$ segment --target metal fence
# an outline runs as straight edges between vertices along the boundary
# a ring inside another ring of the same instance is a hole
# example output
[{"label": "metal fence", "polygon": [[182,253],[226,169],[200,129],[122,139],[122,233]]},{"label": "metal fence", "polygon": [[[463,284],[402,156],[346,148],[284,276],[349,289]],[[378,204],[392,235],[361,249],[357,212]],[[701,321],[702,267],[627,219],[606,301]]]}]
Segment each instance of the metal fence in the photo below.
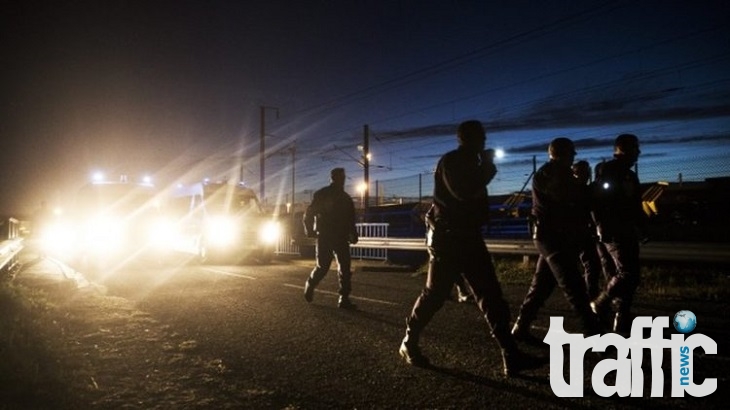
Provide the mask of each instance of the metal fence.
[{"label": "metal fence", "polygon": [[[359,236],[365,238],[388,238],[388,223],[357,223],[356,228]],[[388,249],[383,247],[369,248],[351,247],[350,251],[352,258],[375,260],[387,260],[387,255]]]},{"label": "metal fence", "polygon": [[[293,239],[291,233],[288,232],[281,237],[277,245],[276,253],[280,255],[308,256],[312,256],[312,249],[316,243],[313,239],[306,241],[306,244],[298,245]],[[357,223],[356,227],[359,237],[371,239],[387,238],[389,223]],[[388,256],[388,249],[380,247],[350,247],[351,258],[374,260],[379,260],[386,261]],[[300,248],[309,247],[309,252]]]},{"label": "metal fence", "polygon": [[22,239],[19,234],[19,228],[20,224],[18,220],[13,218],[3,218],[0,222],[0,272],[4,272],[13,267],[17,261],[16,257],[22,246]]}]

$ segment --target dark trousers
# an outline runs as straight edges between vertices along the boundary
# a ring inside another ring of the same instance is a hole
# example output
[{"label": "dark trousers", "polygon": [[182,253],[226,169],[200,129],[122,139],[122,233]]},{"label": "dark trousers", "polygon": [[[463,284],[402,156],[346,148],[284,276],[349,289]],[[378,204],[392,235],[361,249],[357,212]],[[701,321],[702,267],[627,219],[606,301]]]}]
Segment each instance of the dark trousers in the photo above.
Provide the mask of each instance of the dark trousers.
[{"label": "dark trousers", "polygon": [[578,266],[580,244],[570,235],[551,235],[543,239],[535,239],[534,243],[539,253],[538,259],[530,287],[521,306],[519,316],[522,324],[529,324],[536,318],[539,310],[550,296],[557,285],[562,290],[565,297],[580,320],[582,331],[586,334],[594,334],[598,332],[598,323],[590,308],[590,302],[583,277]]},{"label": "dark trousers", "polygon": [[439,240],[440,244],[429,247],[430,260],[426,284],[414,305],[407,321],[409,329],[417,334],[429,323],[437,311],[443,306],[459,276],[461,276],[472,291],[476,303],[490,327],[492,333],[502,349],[511,349],[514,344],[509,333],[510,311],[501,289],[490,254],[479,232],[473,234],[448,236]]},{"label": "dark trousers", "polygon": [[595,238],[589,235],[587,235],[580,240],[579,261],[583,268],[583,277],[590,300],[594,298],[601,292],[601,282],[607,282],[608,280],[598,249],[599,244]]},{"label": "dark trousers", "polygon": [[339,295],[346,298],[351,294],[351,260],[349,244],[347,239],[338,239],[324,238],[320,237],[317,241],[316,252],[316,265],[307,280],[310,286],[316,287],[329,271],[333,259],[336,258],[338,266]]},{"label": "dark trousers", "polygon": [[602,243],[615,268],[615,272],[609,280],[605,290],[608,296],[615,300],[614,311],[629,313],[632,304],[635,292],[640,283],[639,243],[635,238],[631,237],[622,238],[618,237],[610,241]]},{"label": "dark trousers", "polygon": [[606,285],[612,277],[616,275],[616,266],[612,256],[608,251],[604,243],[600,241],[596,243],[596,250],[599,257],[601,268],[604,274],[606,281]]}]

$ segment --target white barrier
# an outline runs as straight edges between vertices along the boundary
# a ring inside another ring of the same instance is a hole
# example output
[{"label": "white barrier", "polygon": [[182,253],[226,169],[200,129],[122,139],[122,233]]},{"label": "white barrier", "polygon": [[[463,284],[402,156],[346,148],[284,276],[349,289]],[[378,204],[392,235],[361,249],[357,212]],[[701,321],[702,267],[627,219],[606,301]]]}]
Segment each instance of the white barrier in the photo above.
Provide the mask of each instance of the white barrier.
[{"label": "white barrier", "polygon": [[12,268],[16,262],[16,257],[18,253],[22,248],[22,238],[19,237],[19,220],[12,218],[5,218],[0,225],[2,228],[2,232],[0,232],[0,271],[5,271]]},{"label": "white barrier", "polygon": [[[388,237],[388,223],[357,223],[356,227],[359,237],[364,240],[376,239],[383,239]],[[373,247],[351,246],[350,251],[352,257],[360,259],[387,260],[387,248]],[[290,233],[286,233],[279,241],[276,250],[276,254],[283,255],[301,255],[300,247],[294,243]],[[307,239],[307,246],[314,247],[317,242],[313,239]]]},{"label": "white barrier", "polygon": [[[376,239],[388,237],[388,223],[357,223],[356,226],[357,231],[360,238]],[[376,260],[387,260],[387,248],[377,247],[368,248],[362,247],[350,247],[350,253],[353,258]]]}]

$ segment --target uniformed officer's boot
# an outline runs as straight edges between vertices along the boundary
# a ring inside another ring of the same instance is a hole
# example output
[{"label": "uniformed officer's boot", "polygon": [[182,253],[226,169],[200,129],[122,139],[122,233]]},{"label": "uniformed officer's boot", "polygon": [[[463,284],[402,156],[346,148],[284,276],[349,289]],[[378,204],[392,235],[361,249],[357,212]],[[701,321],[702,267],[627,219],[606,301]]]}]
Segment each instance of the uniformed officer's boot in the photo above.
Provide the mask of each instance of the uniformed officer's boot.
[{"label": "uniformed officer's boot", "polygon": [[623,312],[615,312],[614,319],[612,329],[614,333],[622,334],[629,334],[627,323],[628,321],[626,317],[627,315]]},{"label": "uniformed officer's boot", "polygon": [[537,337],[533,336],[530,332],[530,322],[524,319],[523,320],[523,316],[519,316],[516,321],[511,331],[512,336],[516,341],[521,342],[532,345],[539,346],[545,344]]},{"label": "uniformed officer's boot", "polygon": [[577,312],[583,335],[586,337],[594,336],[595,335],[599,335],[603,333],[603,327],[601,322],[601,318],[596,314],[593,311],[590,307],[584,305],[577,308]]},{"label": "uniformed officer's boot", "polygon": [[344,296],[340,296],[338,303],[338,307],[341,309],[350,310],[357,310],[357,305],[353,304],[350,300],[349,297]]},{"label": "uniformed officer's boot", "polygon": [[511,334],[505,331],[506,334],[495,334],[494,336],[500,346],[502,355],[503,367],[503,375],[506,377],[513,377],[523,370],[534,369],[540,365],[538,359],[519,350],[515,341]]},{"label": "uniformed officer's boot", "polygon": [[314,294],[314,286],[310,284],[310,283],[309,279],[305,282],[304,291],[304,297],[307,302],[312,302]]},{"label": "uniformed officer's boot", "polygon": [[590,302],[591,309],[594,313],[600,317],[604,315],[609,311],[611,299],[606,292],[601,292],[597,297]]},{"label": "uniformed officer's boot", "polygon": [[405,321],[407,325],[406,334],[399,348],[399,354],[408,364],[419,367],[428,367],[430,363],[427,357],[422,354],[418,345],[420,333],[420,329],[409,320]]},{"label": "uniformed officer's boot", "polygon": [[613,332],[626,336],[630,335],[631,321],[630,314],[624,303],[623,299],[619,298],[614,298],[613,303],[613,307],[615,312],[613,320],[613,324],[612,328]]}]

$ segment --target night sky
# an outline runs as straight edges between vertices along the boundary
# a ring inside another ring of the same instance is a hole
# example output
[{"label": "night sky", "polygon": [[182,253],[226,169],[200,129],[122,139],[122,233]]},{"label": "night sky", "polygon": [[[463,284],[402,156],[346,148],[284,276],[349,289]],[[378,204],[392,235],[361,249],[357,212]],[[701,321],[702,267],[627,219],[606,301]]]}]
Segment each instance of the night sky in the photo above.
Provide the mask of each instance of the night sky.
[{"label": "night sky", "polygon": [[372,180],[384,180],[422,174],[429,178],[439,155],[455,147],[455,125],[466,119],[480,119],[487,127],[489,146],[506,150],[490,193],[518,191],[532,168],[532,157],[544,162],[547,143],[557,135],[575,139],[579,158],[595,163],[610,156],[612,139],[620,132],[633,132],[642,139],[641,180],[674,180],[680,172],[688,180],[730,175],[730,3],[722,1],[611,1],[552,2],[430,1],[149,1],[117,1],[19,2],[3,6],[0,23],[2,53],[0,214],[17,216],[30,213],[43,200],[64,206],[94,170],[102,170],[111,176],[152,174],[161,186],[183,181],[240,176],[258,190],[260,114],[264,106],[267,150],[266,195],[270,204],[290,192],[291,146],[296,146],[296,192],[311,190],[327,184],[329,168],[345,166],[353,186],[363,178],[358,160],[364,124],[371,128]]}]

